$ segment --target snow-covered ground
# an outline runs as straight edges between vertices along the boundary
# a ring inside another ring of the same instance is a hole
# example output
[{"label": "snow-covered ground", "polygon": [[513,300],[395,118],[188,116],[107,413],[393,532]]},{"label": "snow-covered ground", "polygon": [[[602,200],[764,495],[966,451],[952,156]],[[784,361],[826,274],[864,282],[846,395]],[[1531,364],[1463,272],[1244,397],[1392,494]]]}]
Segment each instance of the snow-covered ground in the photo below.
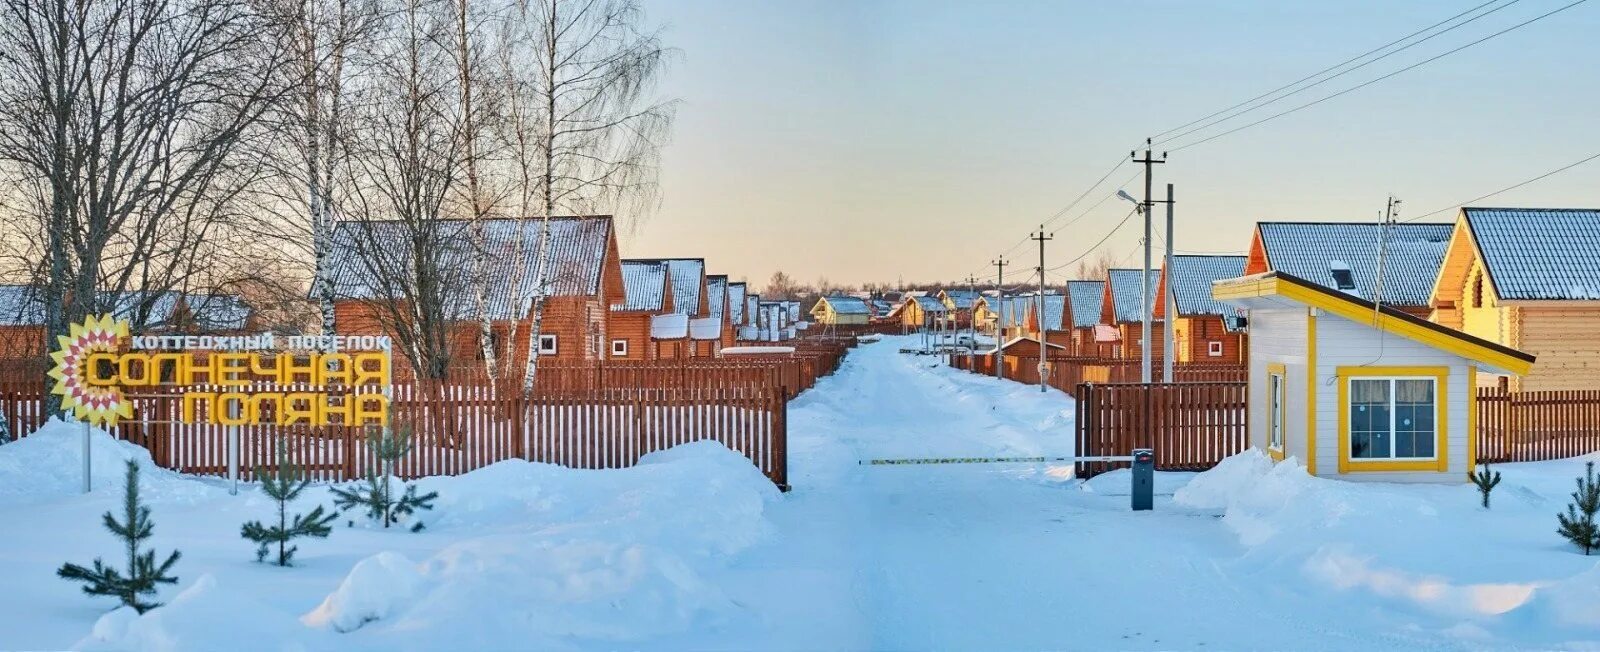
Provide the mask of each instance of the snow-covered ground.
[{"label": "snow-covered ground", "polygon": [[[53,576],[61,562],[118,557],[97,516],[119,503],[119,459],[147,459],[139,449],[102,438],[96,442],[96,492],[79,496],[78,431],[62,426],[0,449],[0,649],[698,649],[1472,649],[1600,647],[1600,569],[1553,533],[1582,460],[1506,465],[1493,510],[1483,511],[1473,487],[1355,484],[1310,478],[1295,464],[1272,465],[1250,452],[1204,474],[1159,473],[1155,512],[1129,512],[1125,471],[1081,483],[1053,465],[862,466],[866,458],[1071,454],[1071,400],[1062,394],[939,367],[936,357],[898,354],[914,338],[890,337],[852,352],[839,372],[796,400],[790,411],[791,494],[781,495],[741,457],[710,443],[679,447],[618,471],[582,471],[511,461],[462,476],[421,481],[442,495],[420,534],[341,525],[329,539],[303,541],[293,569],[259,565],[238,526],[268,515],[269,502],[251,487],[232,497],[225,482],[148,469],[143,478],[156,523],[154,548],[183,550],[178,585],[162,589],[167,605],[140,618]],[[319,486],[300,508],[330,500]]]}]

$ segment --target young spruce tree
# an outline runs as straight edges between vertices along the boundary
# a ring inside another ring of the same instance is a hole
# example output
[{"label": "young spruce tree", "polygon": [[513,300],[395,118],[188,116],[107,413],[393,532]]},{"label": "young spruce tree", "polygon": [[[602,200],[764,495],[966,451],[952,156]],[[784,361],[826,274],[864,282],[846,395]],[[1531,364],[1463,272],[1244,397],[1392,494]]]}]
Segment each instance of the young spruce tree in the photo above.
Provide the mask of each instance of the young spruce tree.
[{"label": "young spruce tree", "polygon": [[337,513],[324,513],[324,506],[318,505],[308,514],[295,514],[292,521],[288,518],[287,507],[310,483],[302,468],[288,460],[286,454],[280,447],[276,469],[271,470],[256,466],[255,473],[261,480],[263,492],[276,501],[278,520],[276,525],[268,526],[258,521],[246,522],[242,527],[241,536],[258,544],[257,553],[258,562],[265,560],[274,544],[277,548],[276,565],[289,566],[297,547],[288,544],[292,539],[303,537],[327,538],[331,531],[330,523],[338,517]]},{"label": "young spruce tree", "polygon": [[[408,485],[392,477],[394,463],[410,451],[412,444],[412,428],[408,425],[397,425],[387,431],[376,427],[368,431],[367,443],[382,470],[381,476],[369,469],[364,484],[345,489],[333,486],[336,507],[342,510],[364,509],[369,518],[381,521],[385,529],[418,510],[431,510],[437,491],[418,496],[415,485]],[[398,483],[405,489],[397,496],[391,483]],[[413,532],[422,530],[422,523],[418,522],[411,528]]]},{"label": "young spruce tree", "polygon": [[1593,461],[1586,464],[1586,476],[1575,480],[1577,488],[1572,494],[1573,502],[1569,504],[1566,514],[1558,514],[1559,526],[1558,533],[1576,545],[1583,549],[1585,556],[1600,546],[1600,526],[1596,522],[1596,514],[1600,512],[1600,484],[1596,480]]},{"label": "young spruce tree", "polygon": [[125,480],[124,520],[119,523],[111,512],[104,513],[103,520],[106,528],[125,542],[128,564],[126,574],[115,568],[106,566],[99,557],[94,560],[92,569],[70,563],[64,564],[56,573],[65,579],[85,582],[84,592],[93,595],[113,596],[142,613],[160,605],[160,603],[144,601],[141,596],[155,595],[157,584],[174,584],[178,579],[167,574],[180,557],[180,552],[175,550],[159,567],[155,562],[155,550],[139,551],[140,544],[153,534],[153,526],[149,508],[140,504],[138,492],[138,465],[130,459],[127,463]]},{"label": "young spruce tree", "polygon": [[1482,464],[1475,473],[1469,473],[1469,478],[1480,491],[1482,500],[1482,506],[1486,509],[1490,508],[1490,493],[1499,483],[1502,475],[1497,471],[1491,472],[1488,464]]}]

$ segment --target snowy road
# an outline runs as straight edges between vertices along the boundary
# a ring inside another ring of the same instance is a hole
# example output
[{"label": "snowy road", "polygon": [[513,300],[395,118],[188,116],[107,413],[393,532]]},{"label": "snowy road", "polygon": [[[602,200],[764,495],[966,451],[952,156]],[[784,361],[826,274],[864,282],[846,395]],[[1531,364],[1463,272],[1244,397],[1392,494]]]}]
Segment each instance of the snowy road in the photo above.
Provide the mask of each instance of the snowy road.
[{"label": "snowy road", "polygon": [[731,592],[760,619],[731,627],[722,647],[877,649],[1453,649],[1457,646],[1411,629],[1415,618],[1391,616],[1379,605],[1325,595],[1308,596],[1299,581],[1273,582],[1283,569],[1258,566],[1214,515],[1173,507],[1170,485],[1187,480],[1189,474],[1160,474],[1156,511],[1136,514],[1129,511],[1125,474],[1107,475],[1091,483],[1092,492],[1063,477],[1068,469],[1043,465],[859,466],[859,458],[1071,454],[1072,403],[1066,395],[942,368],[932,358],[898,354],[901,344],[891,339],[855,350],[838,373],[798,400],[791,410],[791,473],[795,490],[768,514],[783,534],[775,543],[749,552],[736,567]]}]

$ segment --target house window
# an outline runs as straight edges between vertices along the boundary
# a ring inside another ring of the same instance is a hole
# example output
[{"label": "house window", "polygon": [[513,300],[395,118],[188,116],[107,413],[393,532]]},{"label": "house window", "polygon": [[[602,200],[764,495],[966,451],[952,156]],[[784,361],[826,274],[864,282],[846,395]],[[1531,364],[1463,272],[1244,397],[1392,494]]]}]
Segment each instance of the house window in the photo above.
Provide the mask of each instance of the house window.
[{"label": "house window", "polygon": [[625,339],[616,339],[611,341],[611,353],[613,357],[626,357],[628,354],[628,341]]},{"label": "house window", "polygon": [[1221,357],[1223,354],[1223,343],[1220,341],[1208,341],[1208,357]]},{"label": "house window", "polygon": [[1351,460],[1430,460],[1436,458],[1437,416],[1438,412],[1437,379],[1429,377],[1393,377],[1385,378],[1359,377],[1349,379],[1348,417],[1349,421],[1349,456]]},{"label": "house window", "polygon": [[541,334],[539,338],[539,355],[557,355],[557,336],[553,334]]},{"label": "house window", "polygon": [[1285,371],[1282,365],[1269,366],[1267,387],[1268,393],[1267,446],[1269,450],[1276,453],[1275,457],[1281,458],[1284,448],[1285,400]]}]

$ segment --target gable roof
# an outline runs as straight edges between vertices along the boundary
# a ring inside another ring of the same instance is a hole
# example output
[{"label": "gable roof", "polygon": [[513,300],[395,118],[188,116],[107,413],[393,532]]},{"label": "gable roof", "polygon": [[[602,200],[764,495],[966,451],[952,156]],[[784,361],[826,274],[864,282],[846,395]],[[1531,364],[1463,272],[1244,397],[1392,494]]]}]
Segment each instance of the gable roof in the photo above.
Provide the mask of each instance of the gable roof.
[{"label": "gable roof", "polygon": [[1399,335],[1420,343],[1482,364],[1493,369],[1520,375],[1526,375],[1537,358],[1533,355],[1482,339],[1417,317],[1387,305],[1377,306],[1371,301],[1279,271],[1274,271],[1218,281],[1212,286],[1215,298],[1227,304],[1246,309],[1266,309],[1305,306],[1312,306],[1354,322]]},{"label": "gable roof", "polygon": [[995,315],[998,326],[1004,328],[1019,326],[1025,321],[1026,312],[1034,297],[1030,295],[1014,294],[1015,295],[992,296],[985,296],[980,299],[985,305],[987,310]]},{"label": "gable roof", "polygon": [[707,290],[709,294],[709,313],[708,317],[716,320],[721,324],[728,296],[727,287],[728,283],[726,275],[707,275]]},{"label": "gable roof", "polygon": [[740,325],[744,323],[747,284],[743,282],[730,282],[727,287],[728,291],[729,318],[732,325]]},{"label": "gable roof", "polygon": [[228,294],[185,294],[184,300],[197,327],[202,330],[215,331],[240,330],[246,328],[251,309],[240,297]]},{"label": "gable roof", "polygon": [[[1262,222],[1257,225],[1257,234],[1265,255],[1269,271],[1281,271],[1301,279],[1338,289],[1330,271],[1333,261],[1345,263],[1350,269],[1359,295],[1369,299],[1375,297],[1382,223]],[[1433,285],[1445,253],[1454,225],[1435,223],[1400,223],[1391,225],[1387,240],[1383,274],[1382,303],[1415,306],[1428,306]]]},{"label": "gable roof", "polygon": [[[1067,304],[1067,296],[1059,294],[1046,294],[1042,296],[1043,302],[1043,315],[1039,326],[1041,330],[1050,331],[1062,330],[1065,309]],[[1038,297],[1034,297],[1034,306],[1038,305]]]},{"label": "gable roof", "polygon": [[0,325],[9,326],[38,326],[45,324],[45,305],[41,295],[46,290],[27,285],[0,285]]},{"label": "gable roof", "polygon": [[844,295],[821,296],[820,301],[825,302],[836,314],[847,315],[868,315],[872,313],[866,301],[856,297]]},{"label": "gable roof", "polygon": [[[343,221],[336,223],[331,237],[330,270],[337,299],[388,300],[372,268],[399,270],[414,269],[408,231],[411,225],[400,221]],[[484,239],[489,253],[485,270],[489,290],[486,311],[492,320],[522,318],[537,288],[536,259],[543,237],[543,218],[521,220],[497,218],[484,220]],[[582,296],[600,293],[602,275],[613,234],[611,216],[550,217],[550,241],[547,250],[547,286],[552,296]],[[432,223],[440,243],[437,265],[444,274],[447,315],[456,319],[475,317],[474,257],[470,220],[440,220]],[[519,241],[527,263],[524,270],[516,269],[516,253]]]},{"label": "gable roof", "polygon": [[129,290],[118,292],[99,292],[99,302],[105,311],[120,319],[127,320],[136,328],[167,326],[173,323],[179,306],[183,298],[183,294],[176,291],[160,291]]},{"label": "gable roof", "polygon": [[659,261],[651,260],[625,260],[621,261],[622,278],[624,289],[624,302],[613,309],[629,311],[659,311],[664,310],[668,279],[667,265]]},{"label": "gable roof", "polygon": [[1503,300],[1600,300],[1600,209],[1536,209],[1467,207],[1462,209],[1462,216],[1497,297]]},{"label": "gable roof", "polygon": [[[1142,271],[1137,269],[1110,269],[1100,315],[1102,319],[1110,323],[1142,322],[1144,309]],[[1149,273],[1150,287],[1153,294],[1159,281],[1160,270],[1152,269]]]},{"label": "gable roof", "polygon": [[981,295],[977,292],[972,290],[958,289],[946,289],[939,292],[943,297],[947,297],[955,309],[969,309],[973,307],[975,302]]},{"label": "gable roof", "polygon": [[1091,327],[1099,323],[1100,319],[1105,282],[1092,280],[1076,280],[1067,282],[1069,305],[1073,328]]},{"label": "gable roof", "polygon": [[693,258],[662,259],[668,266],[671,279],[675,311],[694,316],[700,316],[701,293],[705,267],[703,259]]},{"label": "gable roof", "polygon": [[1202,315],[1225,316],[1234,315],[1234,309],[1215,300],[1212,295],[1212,282],[1242,276],[1246,260],[1245,255],[1173,255],[1169,268],[1164,269],[1162,282],[1171,290],[1157,290],[1157,316],[1166,316],[1165,298],[1170,292],[1175,304],[1174,316],[1197,316]]},{"label": "gable roof", "polygon": [[909,298],[908,300],[913,300],[925,311],[936,313],[943,313],[948,311],[947,307],[940,301],[934,297],[922,295]]}]

